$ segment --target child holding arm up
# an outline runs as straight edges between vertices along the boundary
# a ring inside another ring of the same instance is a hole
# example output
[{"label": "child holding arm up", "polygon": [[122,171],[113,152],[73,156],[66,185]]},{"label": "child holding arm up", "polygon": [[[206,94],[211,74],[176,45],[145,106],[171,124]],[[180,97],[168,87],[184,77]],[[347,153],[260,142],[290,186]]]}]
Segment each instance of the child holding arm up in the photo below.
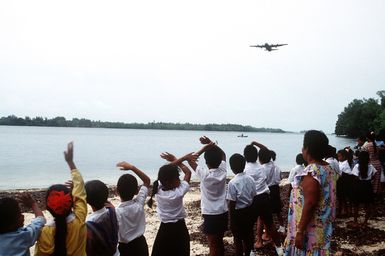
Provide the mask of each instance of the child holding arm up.
[{"label": "child holding arm up", "polygon": [[119,244],[118,249],[121,256],[129,255],[148,256],[148,246],[144,235],[146,222],[145,221],[144,205],[147,197],[150,184],[150,178],[142,171],[133,165],[127,162],[121,162],[116,165],[122,170],[130,170],[138,176],[143,181],[143,185],[138,190],[138,183],[136,178],[130,174],[123,174],[119,179],[117,185],[117,190],[121,200],[121,204],[116,209],[117,217],[119,225],[119,233],[118,231]]},{"label": "child holding arm up", "polygon": [[0,256],[13,255],[30,255],[29,248],[35,244],[46,221],[42,212],[36,202],[29,193],[23,193],[20,197],[20,201],[34,212],[35,217],[30,224],[23,228],[24,222],[24,217],[21,212],[19,205],[16,199],[10,197],[0,198]]},{"label": "child holding arm up", "polygon": [[54,218],[54,221],[49,223],[44,227],[35,247],[35,256],[55,255],[82,256],[86,255],[86,244],[87,230],[85,222],[87,214],[86,192],[83,179],[80,173],[77,169],[73,161],[73,144],[71,141],[67,147],[67,151],[64,152],[65,159],[71,171],[72,180],[73,186],[72,191],[66,186],[62,184],[53,185],[48,189],[46,197],[46,203],[47,209]]},{"label": "child holding arm up", "polygon": [[[166,152],[160,156],[171,163],[164,165],[159,169],[158,178],[154,183],[151,198],[148,203],[151,208],[152,204],[152,197],[155,196],[157,204],[157,213],[161,221],[161,223],[152,250],[152,256],[162,256],[166,255],[171,256],[186,256],[190,255],[190,237],[185,222],[186,213],[183,204],[183,198],[189,189],[189,184],[191,177],[191,170],[181,162],[186,161],[193,162],[196,160],[196,156],[191,153],[184,156],[178,159],[171,154]],[[179,167],[184,174],[184,178],[181,182],[179,178]]]},{"label": "child holding arm up", "polygon": [[200,138],[200,142],[204,145],[195,155],[200,156],[203,152],[207,167],[197,166],[195,162],[190,163],[191,166],[196,173],[200,180],[201,198],[201,207],[202,215],[204,220],[203,227],[208,240],[210,253],[211,256],[224,255],[224,246],[223,241],[224,233],[228,228],[228,207],[226,199],[226,178],[227,174],[226,163],[226,156],[222,149],[220,148],[207,137],[204,136]]}]

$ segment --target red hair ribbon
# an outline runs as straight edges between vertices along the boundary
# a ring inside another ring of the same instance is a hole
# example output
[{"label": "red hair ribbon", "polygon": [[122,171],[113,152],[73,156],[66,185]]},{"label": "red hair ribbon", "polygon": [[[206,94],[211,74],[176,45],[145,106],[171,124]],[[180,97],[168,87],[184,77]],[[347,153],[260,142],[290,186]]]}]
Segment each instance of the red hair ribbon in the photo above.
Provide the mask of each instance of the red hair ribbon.
[{"label": "red hair ribbon", "polygon": [[72,206],[72,199],[70,194],[69,193],[65,194],[64,191],[51,191],[48,197],[47,198],[47,205],[55,214],[59,215],[63,215],[69,212]]}]

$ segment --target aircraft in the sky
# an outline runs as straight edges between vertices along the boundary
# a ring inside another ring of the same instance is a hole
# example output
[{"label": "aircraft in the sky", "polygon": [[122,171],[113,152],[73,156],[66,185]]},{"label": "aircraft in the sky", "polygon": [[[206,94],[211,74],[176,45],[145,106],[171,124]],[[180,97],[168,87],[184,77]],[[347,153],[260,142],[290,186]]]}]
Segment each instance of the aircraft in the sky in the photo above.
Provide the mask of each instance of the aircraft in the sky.
[{"label": "aircraft in the sky", "polygon": [[272,49],[275,48],[282,46],[289,45],[287,44],[274,44],[276,45],[266,43],[263,45],[252,45],[249,47],[254,47],[265,48],[265,50],[271,52],[269,51],[277,50],[279,49]]}]

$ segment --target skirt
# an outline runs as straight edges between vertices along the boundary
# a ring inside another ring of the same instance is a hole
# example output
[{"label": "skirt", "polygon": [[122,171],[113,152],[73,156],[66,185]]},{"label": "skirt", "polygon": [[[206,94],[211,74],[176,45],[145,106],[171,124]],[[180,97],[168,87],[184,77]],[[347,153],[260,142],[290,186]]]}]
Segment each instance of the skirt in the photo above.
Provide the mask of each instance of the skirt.
[{"label": "skirt", "polygon": [[161,223],[156,237],[153,246],[152,252],[152,256],[190,256],[190,238],[184,219],[183,219],[173,223]]}]

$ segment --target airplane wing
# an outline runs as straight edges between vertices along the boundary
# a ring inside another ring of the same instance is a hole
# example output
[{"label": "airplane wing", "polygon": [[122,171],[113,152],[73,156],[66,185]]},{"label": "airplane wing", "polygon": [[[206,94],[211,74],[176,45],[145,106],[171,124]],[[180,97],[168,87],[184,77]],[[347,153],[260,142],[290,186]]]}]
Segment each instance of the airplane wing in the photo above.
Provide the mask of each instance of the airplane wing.
[{"label": "airplane wing", "polygon": [[265,48],[265,46],[263,45],[250,45],[250,47],[254,47]]},{"label": "airplane wing", "polygon": [[278,44],[274,45],[271,45],[271,47],[278,47],[287,45],[289,44]]}]

